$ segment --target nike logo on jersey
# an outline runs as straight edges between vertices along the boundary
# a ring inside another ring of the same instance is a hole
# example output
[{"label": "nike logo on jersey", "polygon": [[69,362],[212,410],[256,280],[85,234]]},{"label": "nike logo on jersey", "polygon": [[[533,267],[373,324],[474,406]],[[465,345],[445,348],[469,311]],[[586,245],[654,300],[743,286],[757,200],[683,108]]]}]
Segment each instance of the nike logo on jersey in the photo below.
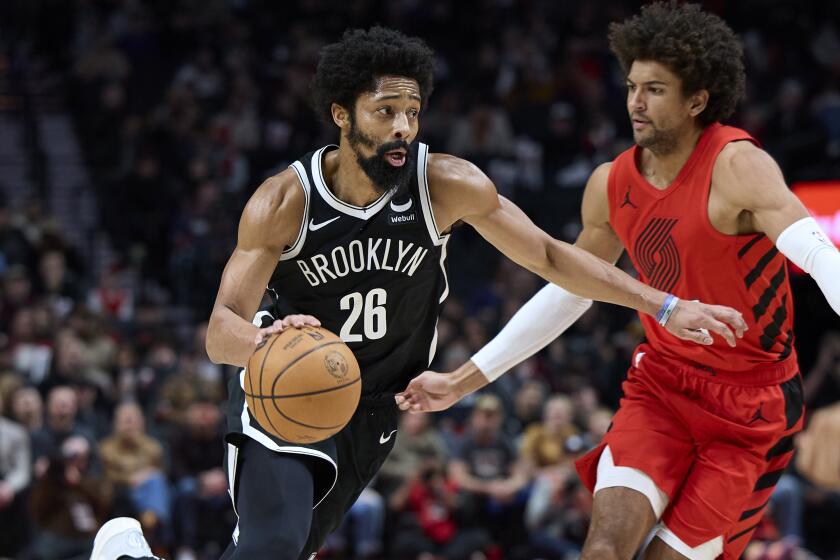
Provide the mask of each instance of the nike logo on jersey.
[{"label": "nike logo on jersey", "polygon": [[395,429],[386,437],[383,431],[379,441],[380,444],[384,444],[388,442],[397,430]]},{"label": "nike logo on jersey", "polygon": [[340,216],[338,216],[328,220],[315,225],[314,220],[310,220],[309,227],[309,231],[316,231],[322,228],[340,218]]},{"label": "nike logo on jersey", "polygon": [[397,213],[407,212],[411,207],[413,203],[413,199],[409,198],[408,202],[400,205],[396,204],[393,200],[390,202],[390,206],[393,211]]}]

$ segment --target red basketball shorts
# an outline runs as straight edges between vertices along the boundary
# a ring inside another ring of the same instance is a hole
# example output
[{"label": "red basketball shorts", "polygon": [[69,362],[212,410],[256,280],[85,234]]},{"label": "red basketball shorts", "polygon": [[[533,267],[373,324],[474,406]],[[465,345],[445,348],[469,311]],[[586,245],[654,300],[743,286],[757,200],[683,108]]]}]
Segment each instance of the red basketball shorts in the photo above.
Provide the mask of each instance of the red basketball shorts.
[{"label": "red basketball shorts", "polygon": [[[601,444],[577,462],[577,468],[583,482],[592,491],[595,487],[598,462],[605,446],[609,445],[615,465],[635,468],[650,477],[669,499],[660,521],[689,547],[696,547],[718,537],[723,536],[723,559],[736,560],[747,545],[775,486],[793,455],[793,435],[802,428],[803,402],[801,376],[796,372],[779,382],[780,365],[768,365],[767,370],[741,377],[728,373],[724,375],[657,356],[646,344],[638,348],[623,388],[624,395],[610,429]],[[761,384],[765,379],[774,379],[771,384]]]}]

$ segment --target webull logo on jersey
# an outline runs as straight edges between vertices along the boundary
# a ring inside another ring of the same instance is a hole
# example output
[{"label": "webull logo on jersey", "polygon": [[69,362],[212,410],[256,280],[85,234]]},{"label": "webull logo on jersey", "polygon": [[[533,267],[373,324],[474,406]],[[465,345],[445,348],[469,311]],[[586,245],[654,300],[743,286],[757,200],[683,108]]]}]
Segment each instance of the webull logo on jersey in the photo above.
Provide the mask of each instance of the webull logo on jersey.
[{"label": "webull logo on jersey", "polygon": [[389,238],[370,238],[365,241],[353,240],[346,246],[337,246],[330,253],[317,254],[309,258],[296,261],[302,273],[310,285],[314,287],[347,275],[353,272],[380,270],[392,271],[412,276],[420,266],[428,253],[428,249],[403,240],[393,240]]},{"label": "webull logo on jersey", "polygon": [[388,224],[393,226],[416,222],[417,218],[415,212],[410,214],[388,214],[387,219]]},{"label": "webull logo on jersey", "polygon": [[386,220],[388,224],[394,226],[407,224],[417,222],[417,216],[415,212],[407,213],[413,207],[413,199],[409,198],[404,204],[398,204],[392,200],[389,205],[392,212],[388,213]]}]

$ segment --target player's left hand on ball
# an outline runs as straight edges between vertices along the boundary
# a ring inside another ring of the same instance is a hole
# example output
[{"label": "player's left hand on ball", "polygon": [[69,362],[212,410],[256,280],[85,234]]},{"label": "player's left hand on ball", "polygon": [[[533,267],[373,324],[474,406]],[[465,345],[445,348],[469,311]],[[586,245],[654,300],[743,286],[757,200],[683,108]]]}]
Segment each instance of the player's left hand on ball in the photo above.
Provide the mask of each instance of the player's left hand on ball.
[{"label": "player's left hand on ball", "polygon": [[704,345],[710,345],[714,342],[711,333],[715,333],[724,338],[731,347],[736,347],[736,338],[742,338],[744,333],[748,328],[741,313],[736,310],[726,306],[710,305],[694,301],[680,300],[672,315],[666,324],[665,328],[679,338],[692,341]]},{"label": "player's left hand on ball", "polygon": [[318,327],[322,325],[318,319],[309,315],[296,314],[289,315],[281,319],[275,320],[271,326],[260,329],[257,333],[255,341],[258,345],[269,336],[283,331],[289,328],[300,328],[308,326]]},{"label": "player's left hand on ball", "polygon": [[451,374],[427,371],[412,379],[405,391],[394,396],[400,410],[412,412],[427,412],[440,411],[448,408],[460,399],[453,386]]}]

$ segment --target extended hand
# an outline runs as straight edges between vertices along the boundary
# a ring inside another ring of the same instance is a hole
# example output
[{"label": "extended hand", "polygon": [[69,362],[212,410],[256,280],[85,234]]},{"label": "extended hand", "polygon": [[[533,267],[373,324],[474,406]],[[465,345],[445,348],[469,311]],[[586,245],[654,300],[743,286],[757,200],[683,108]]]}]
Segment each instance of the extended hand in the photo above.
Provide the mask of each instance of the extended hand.
[{"label": "extended hand", "polygon": [[[736,347],[736,338],[742,338],[744,333],[748,328],[740,312],[728,307],[715,305],[709,305],[694,301],[680,300],[671,316],[667,322],[665,328],[679,338],[693,341],[699,344],[710,345],[714,342],[710,333],[715,333],[723,337],[731,347]],[[730,327],[735,330],[734,335]]]},{"label": "extended hand", "polygon": [[259,330],[256,335],[255,342],[258,346],[270,335],[281,332],[288,328],[300,328],[306,326],[312,326],[317,327],[321,326],[320,321],[313,316],[296,314],[287,316],[282,319],[277,320],[270,326]]},{"label": "extended hand", "polygon": [[448,408],[460,399],[460,395],[456,391],[452,379],[452,374],[425,371],[410,381],[406,390],[396,395],[395,400],[401,410],[413,412],[425,412],[440,411]]}]

